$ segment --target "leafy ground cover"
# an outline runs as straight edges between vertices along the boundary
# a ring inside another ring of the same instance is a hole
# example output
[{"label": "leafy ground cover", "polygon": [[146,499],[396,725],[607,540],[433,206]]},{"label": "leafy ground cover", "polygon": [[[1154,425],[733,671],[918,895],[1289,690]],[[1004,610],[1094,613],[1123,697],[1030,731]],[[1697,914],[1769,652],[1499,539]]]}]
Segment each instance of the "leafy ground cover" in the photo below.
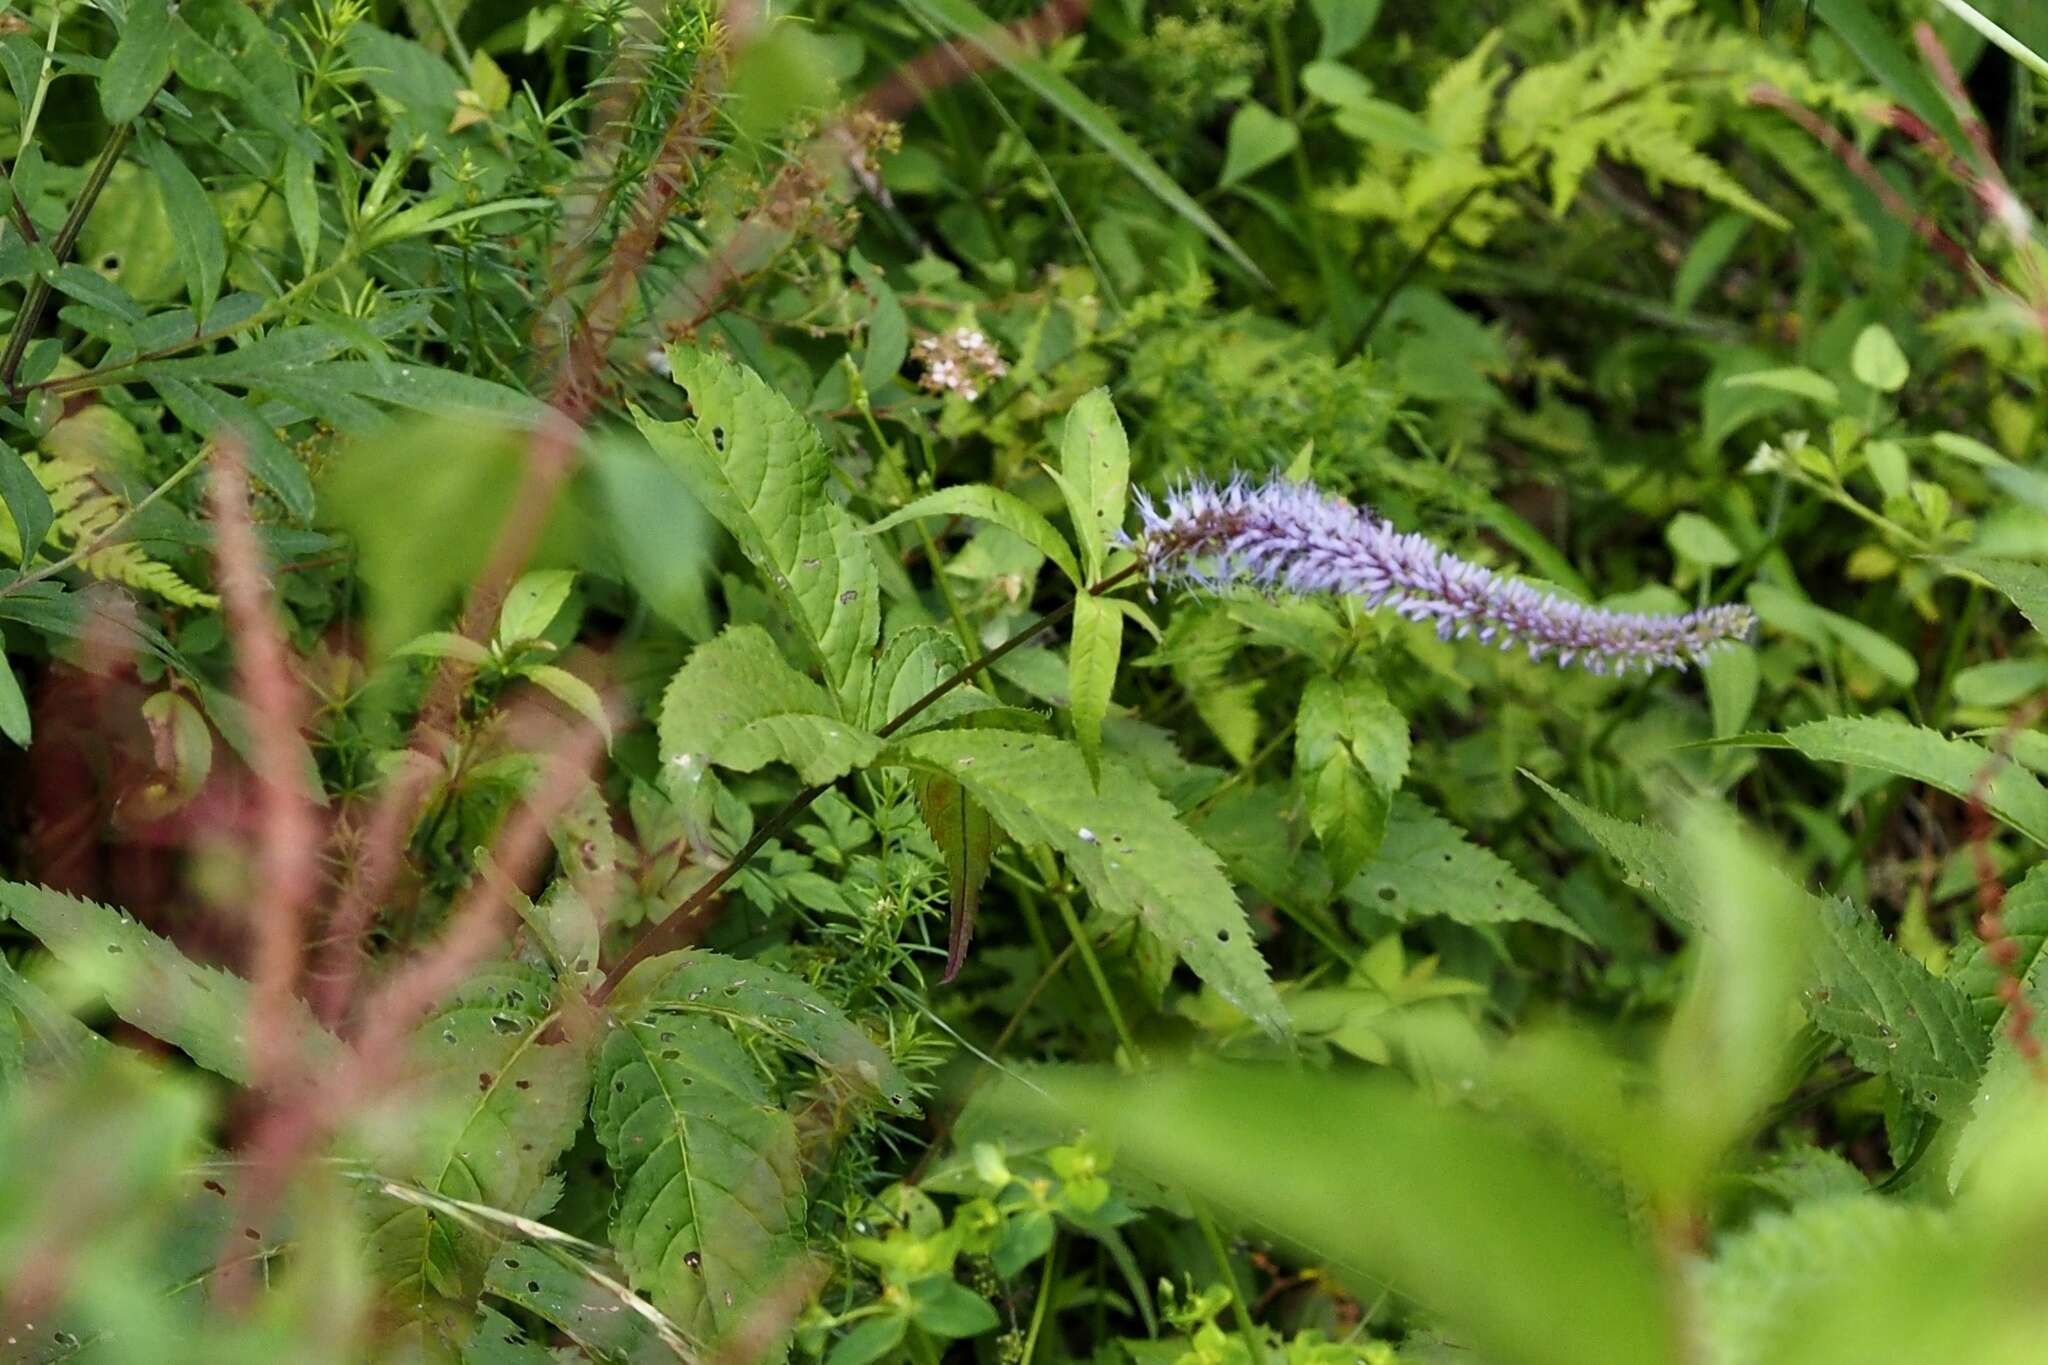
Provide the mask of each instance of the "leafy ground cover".
[{"label": "leafy ground cover", "polygon": [[1872,0],[1443,6],[1374,0],[742,1],[56,0],[0,12],[0,1358],[18,1361],[1253,1365],[2039,1361],[2048,1084],[2039,966],[2048,936],[2048,644],[2048,251],[2038,228],[2048,25],[2026,7]]}]

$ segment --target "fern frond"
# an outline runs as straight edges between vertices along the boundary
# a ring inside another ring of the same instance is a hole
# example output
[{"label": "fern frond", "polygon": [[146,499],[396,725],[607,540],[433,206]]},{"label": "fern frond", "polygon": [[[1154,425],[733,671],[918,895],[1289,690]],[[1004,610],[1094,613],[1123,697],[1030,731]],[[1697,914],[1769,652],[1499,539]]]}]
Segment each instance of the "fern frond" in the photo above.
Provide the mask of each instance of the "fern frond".
[{"label": "fern frond", "polygon": [[[63,552],[94,543],[114,528],[132,509],[126,497],[102,483],[92,464],[80,456],[27,453],[22,456],[50,498],[54,519],[46,544],[52,551]],[[155,595],[175,605],[197,610],[218,609],[219,597],[189,584],[170,566],[151,558],[135,541],[116,541],[86,555],[79,564],[91,576]],[[19,562],[21,549],[19,534],[4,506],[0,506],[0,553]]]}]

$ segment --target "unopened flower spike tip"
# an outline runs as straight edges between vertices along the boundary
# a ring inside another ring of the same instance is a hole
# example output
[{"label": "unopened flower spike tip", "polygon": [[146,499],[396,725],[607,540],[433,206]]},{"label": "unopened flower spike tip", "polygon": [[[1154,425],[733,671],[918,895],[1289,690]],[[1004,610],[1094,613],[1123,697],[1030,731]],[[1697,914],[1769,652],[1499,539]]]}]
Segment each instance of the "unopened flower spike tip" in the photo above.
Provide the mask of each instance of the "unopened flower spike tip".
[{"label": "unopened flower spike tip", "polygon": [[1255,483],[1239,477],[1221,485],[1197,479],[1171,489],[1159,503],[1138,495],[1142,529],[1136,544],[1152,580],[1209,589],[1241,585],[1296,594],[1348,596],[1370,607],[1388,606],[1410,620],[1435,623],[1440,637],[1476,639],[1603,674],[1703,662],[1715,647],[1747,638],[1756,622],[1749,608],[1727,604],[1673,616],[1608,611],[1577,603],[1451,555],[1419,534],[1400,532],[1382,518],[1307,484],[1277,480]]}]

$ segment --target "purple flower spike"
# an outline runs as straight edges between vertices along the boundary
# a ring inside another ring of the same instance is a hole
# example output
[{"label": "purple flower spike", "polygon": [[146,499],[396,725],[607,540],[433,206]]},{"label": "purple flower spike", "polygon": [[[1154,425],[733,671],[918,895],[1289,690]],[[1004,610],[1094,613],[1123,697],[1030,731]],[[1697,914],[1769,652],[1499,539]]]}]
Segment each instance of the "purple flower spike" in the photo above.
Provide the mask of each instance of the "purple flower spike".
[{"label": "purple flower spike", "polygon": [[1608,611],[1575,603],[1455,557],[1418,534],[1402,533],[1377,516],[1306,484],[1274,481],[1255,485],[1239,477],[1222,486],[1197,480],[1170,491],[1160,506],[1140,493],[1138,503],[1143,530],[1137,547],[1152,578],[1212,589],[1237,584],[1304,595],[1323,594],[1357,597],[1369,607],[1389,606],[1411,621],[1433,621],[1442,639],[1470,637],[1508,649],[1523,644],[1533,660],[1553,655],[1561,666],[1577,663],[1598,674],[1703,662],[1716,646],[1748,637],[1756,621],[1748,607],[1727,604],[1675,616]]}]

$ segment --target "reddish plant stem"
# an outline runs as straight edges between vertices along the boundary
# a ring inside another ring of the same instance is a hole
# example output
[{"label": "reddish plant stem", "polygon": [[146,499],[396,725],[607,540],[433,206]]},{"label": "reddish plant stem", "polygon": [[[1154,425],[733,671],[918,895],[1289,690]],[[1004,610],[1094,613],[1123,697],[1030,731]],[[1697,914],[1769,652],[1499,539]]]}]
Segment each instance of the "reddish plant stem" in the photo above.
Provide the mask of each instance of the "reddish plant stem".
[{"label": "reddish plant stem", "polygon": [[1988,803],[1990,790],[1998,772],[2011,761],[2010,751],[2015,735],[2032,725],[2048,707],[2048,698],[2036,698],[2015,712],[2002,733],[1996,750],[1975,776],[1967,805],[1969,834],[1979,912],[1974,927],[1989,960],[1999,971],[1998,997],[2005,1010],[2007,1035],[2038,1081],[2048,1083],[2048,1062],[2033,1028],[2038,1013],[2026,994],[2026,975],[2022,966],[2022,947],[2003,920],[2003,908],[2006,890],[1991,853],[1994,822]]},{"label": "reddish plant stem", "polygon": [[322,833],[301,764],[303,703],[278,621],[260,547],[249,514],[249,491],[241,445],[232,437],[216,440],[211,475],[219,582],[237,658],[238,687],[250,722],[258,835],[251,923],[255,945],[247,1035],[253,1084],[260,1090],[273,1087],[301,1061],[289,1053],[295,1033],[288,1023],[301,963],[305,912],[319,890]]}]

